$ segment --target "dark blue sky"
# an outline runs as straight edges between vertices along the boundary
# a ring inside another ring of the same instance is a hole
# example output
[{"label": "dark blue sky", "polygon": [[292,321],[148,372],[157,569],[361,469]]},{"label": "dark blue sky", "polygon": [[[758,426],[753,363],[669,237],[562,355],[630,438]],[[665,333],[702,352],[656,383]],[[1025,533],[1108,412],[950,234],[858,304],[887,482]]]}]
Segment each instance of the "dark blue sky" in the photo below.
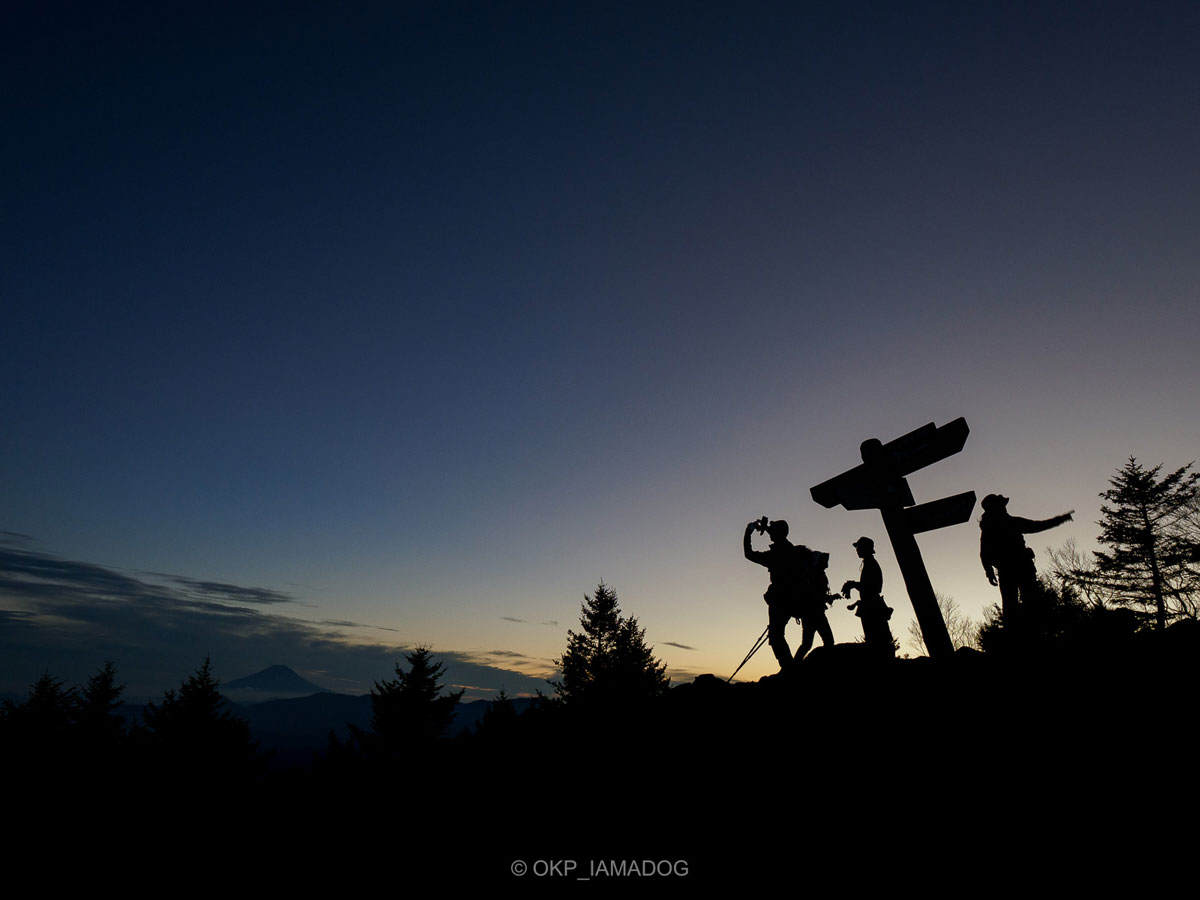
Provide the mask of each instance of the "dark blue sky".
[{"label": "dark blue sky", "polygon": [[[945,4],[468,3],[203,5],[192,9],[19,2],[3,11],[3,157],[0,528],[22,535],[24,551],[128,573],[155,573],[286,593],[282,623],[322,637],[336,620],[346,639],[386,648],[421,642],[486,663],[523,657],[526,672],[548,671],[584,593],[606,578],[677,673],[732,669],[764,623],[765,574],[740,558],[740,528],[758,514],[790,518],[797,539],[832,552],[831,581],[855,576],[854,537],[882,532],[872,514],[821,511],[807,488],[857,462],[858,442],[965,415],[973,428],[964,454],[912,480],[919,500],[968,489],[1012,495],[1014,512],[1040,518],[1076,507],[1077,522],[1046,537],[1093,545],[1099,491],[1129,455],[1178,467],[1196,456],[1200,115],[1200,7],[1187,3]],[[88,633],[99,665],[108,640],[128,670],[142,645],[170,652],[169,630],[79,624],[14,589],[1,603],[25,624],[5,638],[17,683],[50,667],[64,627]],[[923,538],[935,583],[973,614],[995,599],[978,569],[976,528]],[[225,679],[277,662],[351,679],[332,662],[272,658],[251,641],[214,662]],[[880,558],[902,629],[909,612],[889,553]],[[858,620],[839,612],[838,639],[857,636]]]}]

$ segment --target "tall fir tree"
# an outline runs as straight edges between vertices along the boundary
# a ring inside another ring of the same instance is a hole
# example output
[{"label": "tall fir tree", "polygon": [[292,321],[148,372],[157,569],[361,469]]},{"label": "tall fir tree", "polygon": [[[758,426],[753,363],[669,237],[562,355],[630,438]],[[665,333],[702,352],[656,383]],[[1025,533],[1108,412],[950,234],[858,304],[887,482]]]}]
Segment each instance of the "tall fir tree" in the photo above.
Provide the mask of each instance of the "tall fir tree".
[{"label": "tall fir tree", "polygon": [[124,685],[118,683],[116,666],[110,661],[106,661],[102,669],[90,677],[79,694],[76,710],[79,749],[83,756],[82,767],[96,773],[103,772],[119,759],[126,746],[127,727],[125,720],[117,711],[120,706]]},{"label": "tall fir tree", "polygon": [[189,779],[202,780],[219,777],[242,777],[259,774],[264,761],[258,753],[257,743],[251,739],[249,724],[230,710],[228,703],[219,692],[219,682],[213,673],[210,658],[206,657],[201,667],[181,683],[179,690],[167,689],[161,704],[148,703],[143,713],[145,728],[138,732],[137,737],[153,762]]},{"label": "tall fir tree", "polygon": [[27,700],[21,704],[4,700],[7,737],[0,745],[0,752],[11,755],[23,766],[33,766],[42,770],[53,768],[71,755],[74,749],[72,734],[78,700],[77,691],[73,688],[67,688],[64,681],[54,678],[49,672],[45,672],[31,687]]},{"label": "tall fir tree", "polygon": [[488,739],[499,739],[511,733],[517,721],[518,714],[512,700],[502,688],[488,706],[476,728],[476,736]]},{"label": "tall fir tree", "polygon": [[117,670],[111,661],[106,661],[102,669],[90,677],[79,698],[77,714],[78,721],[87,739],[106,743],[116,743],[125,727],[124,719],[115,711],[121,706],[120,697],[125,687],[116,683]]},{"label": "tall fir tree", "polygon": [[443,664],[434,662],[430,648],[419,646],[405,656],[410,666],[406,673],[397,662],[395,668],[396,678],[376,682],[371,694],[372,716],[372,730],[368,734],[352,727],[353,734],[371,757],[397,757],[409,751],[425,752],[448,730],[465,689],[444,693],[441,682],[444,672]]},{"label": "tall fir tree", "polygon": [[1196,512],[1200,497],[1200,474],[1191,472],[1192,463],[1160,477],[1162,464],[1146,470],[1133,456],[1110,481],[1111,487],[1099,495],[1106,501],[1101,510],[1099,542],[1109,549],[1095,552],[1095,569],[1076,572],[1078,577],[1092,579],[1118,603],[1134,608],[1153,618],[1156,629],[1163,629],[1174,618],[1196,618],[1200,610],[1200,532],[1197,528]]},{"label": "tall fir tree", "polygon": [[655,658],[645,639],[645,630],[639,626],[636,617],[622,617],[616,591],[602,582],[591,597],[585,595],[581,608],[580,631],[568,630],[568,648],[557,661],[563,675],[554,685],[557,696],[568,704],[592,703],[603,704],[635,702],[663,695],[670,687],[665,664]]}]

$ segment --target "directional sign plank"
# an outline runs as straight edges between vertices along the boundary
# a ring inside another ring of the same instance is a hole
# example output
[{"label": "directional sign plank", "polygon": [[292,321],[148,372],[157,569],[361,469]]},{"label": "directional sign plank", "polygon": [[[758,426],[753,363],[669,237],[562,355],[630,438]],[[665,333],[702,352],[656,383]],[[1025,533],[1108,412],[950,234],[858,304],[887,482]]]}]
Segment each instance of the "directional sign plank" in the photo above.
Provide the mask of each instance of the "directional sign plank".
[{"label": "directional sign plank", "polygon": [[969,428],[964,418],[960,417],[940,427],[930,423],[882,445],[877,442],[864,442],[863,454],[871,453],[877,462],[866,462],[809,489],[813,500],[826,508],[842,505],[848,509],[879,508],[888,505],[911,506],[916,502],[902,477],[961,451],[969,433]]},{"label": "directional sign plank", "polygon": [[910,507],[904,510],[906,524],[913,535],[966,522],[970,519],[976,500],[975,491],[971,491]]},{"label": "directional sign plank", "polygon": [[931,423],[892,441],[883,446],[897,473],[904,476],[962,451],[969,433],[969,428],[964,418],[960,417],[940,427],[936,427]]},{"label": "directional sign plank", "polygon": [[[857,483],[851,482],[842,486],[838,492],[839,500],[824,505],[831,507],[839,503],[848,510],[876,509],[884,505],[912,506],[915,502],[907,482],[901,478],[887,483]],[[815,500],[817,488],[813,488],[812,492]]]}]

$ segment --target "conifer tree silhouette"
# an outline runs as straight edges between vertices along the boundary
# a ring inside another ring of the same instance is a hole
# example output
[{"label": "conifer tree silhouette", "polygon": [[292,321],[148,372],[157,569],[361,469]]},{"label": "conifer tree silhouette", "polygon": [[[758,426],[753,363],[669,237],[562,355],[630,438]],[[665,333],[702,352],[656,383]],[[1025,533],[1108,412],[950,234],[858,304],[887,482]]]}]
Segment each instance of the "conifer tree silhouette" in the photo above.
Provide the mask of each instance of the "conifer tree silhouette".
[{"label": "conifer tree silhouette", "polygon": [[1200,473],[1191,473],[1192,463],[1160,477],[1161,464],[1147,470],[1132,456],[1110,481],[1111,487],[1099,495],[1107,502],[1101,508],[1099,542],[1109,549],[1095,552],[1096,567],[1091,571],[1079,570],[1076,576],[1093,580],[1119,603],[1139,610],[1152,617],[1156,629],[1163,629],[1174,618],[1196,618],[1200,611],[1200,528],[1195,518],[1200,498]]},{"label": "conifer tree silhouette", "polygon": [[6,735],[0,732],[0,751],[22,766],[31,766],[44,771],[52,770],[63,763],[73,749],[72,734],[77,706],[77,693],[74,688],[67,688],[64,681],[54,678],[49,672],[45,672],[31,687],[28,699],[22,703],[4,702]]},{"label": "conifer tree silhouette", "polygon": [[498,693],[496,697],[489,705],[476,728],[476,736],[492,737],[501,736],[511,731],[515,725],[518,715],[511,699],[503,688]]},{"label": "conifer tree silhouette", "polygon": [[117,743],[124,728],[124,719],[115,712],[121,703],[120,697],[125,687],[116,683],[116,669],[112,661],[106,661],[104,667],[94,675],[90,676],[87,684],[80,693],[77,714],[78,722],[87,740],[109,745]]},{"label": "conifer tree silhouette", "polygon": [[398,756],[409,750],[425,751],[447,731],[453,719],[456,706],[466,689],[444,693],[441,681],[444,671],[443,664],[434,662],[429,648],[420,646],[406,656],[410,668],[406,673],[397,662],[395,668],[396,678],[376,682],[371,694],[372,714],[371,732],[367,733],[352,727],[354,735],[370,756],[385,757]]},{"label": "conifer tree silhouette", "polygon": [[166,690],[161,704],[148,703],[143,713],[145,727],[138,732],[139,741],[150,753],[154,762],[190,779],[199,780],[215,777],[234,777],[255,774],[261,769],[262,760],[259,756],[256,742],[252,741],[248,723],[231,712],[225,699],[218,693],[219,682],[213,675],[210,658],[206,657],[200,669],[183,681],[178,691],[171,689]]},{"label": "conifer tree silhouette", "polygon": [[568,630],[568,648],[556,662],[562,670],[562,678],[553,684],[558,697],[568,704],[591,703],[610,704],[644,700],[664,694],[670,687],[664,664],[655,658],[635,617],[622,617],[616,591],[601,581],[592,597],[585,595],[580,618],[581,632]]}]

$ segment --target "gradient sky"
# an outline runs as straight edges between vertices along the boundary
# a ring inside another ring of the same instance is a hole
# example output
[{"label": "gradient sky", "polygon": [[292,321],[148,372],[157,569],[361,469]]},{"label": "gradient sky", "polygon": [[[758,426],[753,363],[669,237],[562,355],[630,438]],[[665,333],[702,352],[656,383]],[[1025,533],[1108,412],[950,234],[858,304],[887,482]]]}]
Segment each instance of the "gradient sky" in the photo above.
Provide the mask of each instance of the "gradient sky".
[{"label": "gradient sky", "polygon": [[[821,509],[808,488],[858,463],[858,443],[965,416],[972,430],[963,453],[909,478],[917,502],[967,490],[1008,494],[1014,514],[1041,519],[1074,507],[1077,521],[1031,540],[1031,546],[1095,545],[1100,491],[1128,457],[1174,469],[1200,456],[1196,343],[1200,325],[1200,5],[1193,3],[435,3],[116,5],[16,2],[3,8],[0,475],[2,691],[21,691],[45,669],[77,682],[112,657],[135,694],[159,692],[196,668],[207,651],[224,681],[279,662],[336,689],[365,691],[405,647],[424,642],[450,661],[455,683],[527,692],[552,670],[585,593],[606,580],[677,678],[731,672],[766,624],[766,571],[741,558],[742,527],[758,515],[789,519],[794,541],[831,552],[830,582],[857,577],[854,538],[876,537],[896,634],[904,643],[911,610],[877,513]],[[974,522],[919,537],[934,585],[975,617],[999,596],[983,577]],[[860,636],[859,621],[840,604],[830,616],[839,641]],[[743,672],[754,678],[775,669],[765,650]]]}]

